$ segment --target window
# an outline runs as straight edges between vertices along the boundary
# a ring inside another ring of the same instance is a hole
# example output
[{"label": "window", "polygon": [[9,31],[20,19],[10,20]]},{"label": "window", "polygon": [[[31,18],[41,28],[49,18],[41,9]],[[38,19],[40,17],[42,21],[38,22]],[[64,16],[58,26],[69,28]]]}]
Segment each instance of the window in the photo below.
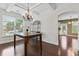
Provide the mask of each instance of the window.
[{"label": "window", "polygon": [[3,16],[2,23],[2,36],[8,36],[13,35],[15,31],[18,32],[22,32],[23,30],[22,26],[23,28],[23,20],[14,18],[15,17],[7,16]]},{"label": "window", "polygon": [[23,30],[23,20],[19,19],[16,19],[15,22],[16,25],[15,26],[16,32],[22,32]]},{"label": "window", "polygon": [[59,34],[62,35],[67,35],[67,23],[64,21],[60,21],[57,23],[59,23],[58,27],[59,25]]},{"label": "window", "polygon": [[2,18],[2,36],[4,36],[13,35],[14,31],[14,22],[15,18],[13,17],[4,15]]},{"label": "window", "polygon": [[71,20],[68,19],[66,20],[59,20],[59,27],[60,29],[59,34],[61,34],[66,35],[64,34],[73,35],[77,35],[78,33],[78,19],[69,19]]},{"label": "window", "polygon": [[78,21],[72,21],[72,32],[73,34],[77,34],[78,32],[78,26],[77,28],[78,24]]}]

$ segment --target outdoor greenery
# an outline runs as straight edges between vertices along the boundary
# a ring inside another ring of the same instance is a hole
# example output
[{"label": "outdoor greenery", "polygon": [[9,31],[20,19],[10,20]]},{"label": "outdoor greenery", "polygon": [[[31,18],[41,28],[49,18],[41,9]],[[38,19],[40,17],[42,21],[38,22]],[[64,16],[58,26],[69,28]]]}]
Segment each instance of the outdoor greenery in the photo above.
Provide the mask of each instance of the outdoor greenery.
[{"label": "outdoor greenery", "polygon": [[16,27],[15,25],[16,30],[18,30],[22,31],[22,27],[20,30],[20,28],[23,22],[23,20],[19,19],[15,19],[17,20],[10,22],[12,21],[8,21],[6,25],[6,31],[9,31],[14,30],[14,22],[16,23]]},{"label": "outdoor greenery", "polygon": [[[19,30],[20,30],[21,25],[23,24],[23,20],[19,19],[16,19],[15,24],[16,22],[16,24],[15,28]],[[22,31],[22,28],[21,29]]]},{"label": "outdoor greenery", "polygon": [[6,31],[10,31],[14,29],[14,22],[7,22],[6,27]]}]

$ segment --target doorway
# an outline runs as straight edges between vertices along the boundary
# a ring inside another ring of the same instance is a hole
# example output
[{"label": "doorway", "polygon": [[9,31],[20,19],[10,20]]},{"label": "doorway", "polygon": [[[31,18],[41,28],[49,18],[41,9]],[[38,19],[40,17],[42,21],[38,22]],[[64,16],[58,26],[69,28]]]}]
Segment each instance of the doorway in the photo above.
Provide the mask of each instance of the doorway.
[{"label": "doorway", "polygon": [[59,48],[60,54],[59,55],[72,56],[78,55],[77,54],[77,49],[76,51],[77,46],[78,34],[78,18],[69,18],[71,19],[65,18],[67,19],[58,20],[58,36],[59,44]]}]

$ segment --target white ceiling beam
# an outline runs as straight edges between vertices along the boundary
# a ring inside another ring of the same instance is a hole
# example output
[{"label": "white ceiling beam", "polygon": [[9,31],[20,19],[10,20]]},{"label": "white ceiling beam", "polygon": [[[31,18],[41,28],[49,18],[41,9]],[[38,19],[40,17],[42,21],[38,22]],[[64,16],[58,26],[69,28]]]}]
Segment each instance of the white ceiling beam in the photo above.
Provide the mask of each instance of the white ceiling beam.
[{"label": "white ceiling beam", "polygon": [[27,9],[16,4],[14,5],[22,9],[26,10]]},{"label": "white ceiling beam", "polygon": [[[32,10],[39,6],[40,6],[41,3],[37,3],[39,4],[36,4],[33,6],[29,8],[32,9]],[[27,9],[16,4],[14,5],[20,8],[25,10],[26,12],[27,10]],[[39,15],[40,14],[36,11],[34,11],[35,13]]]},{"label": "white ceiling beam", "polygon": [[41,3],[37,3],[39,4],[36,4],[29,9],[33,9],[39,6],[40,6]]},{"label": "white ceiling beam", "polygon": [[[33,5],[35,6],[30,7],[30,9],[33,9],[39,6],[41,4],[39,3],[37,4]],[[25,10],[27,10],[27,9],[16,4],[14,5]]]}]

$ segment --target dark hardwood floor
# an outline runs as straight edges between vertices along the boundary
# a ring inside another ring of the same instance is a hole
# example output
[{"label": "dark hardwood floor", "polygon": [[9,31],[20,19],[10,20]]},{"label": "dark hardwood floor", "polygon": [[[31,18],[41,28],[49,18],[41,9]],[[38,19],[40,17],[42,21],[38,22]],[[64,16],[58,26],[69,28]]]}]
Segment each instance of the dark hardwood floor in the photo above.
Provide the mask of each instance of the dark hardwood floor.
[{"label": "dark hardwood floor", "polygon": [[[42,54],[44,56],[58,56],[59,54],[58,55],[59,49],[60,48],[56,45],[47,43],[48,42],[42,42],[42,49],[43,47]],[[0,44],[0,56],[14,56],[14,51],[13,42],[8,42],[10,43]],[[28,45],[28,56],[40,56],[39,50],[40,52],[39,47],[39,41],[34,42],[34,44],[31,40]],[[24,44],[23,46],[23,40],[18,40],[20,41],[17,41],[16,51],[17,51],[16,55],[19,56],[24,56],[24,46],[23,48]],[[63,50],[61,50],[61,56],[67,56],[67,51]],[[79,56],[79,51],[78,54]]]},{"label": "dark hardwood floor", "polygon": [[[43,47],[42,54],[44,56],[58,56],[58,46],[44,42],[42,42],[43,44],[42,43]],[[0,44],[0,55],[3,56],[7,55],[8,56],[13,56],[14,54],[13,46],[13,42],[8,42],[10,43]],[[28,49],[28,56],[39,56],[40,55],[39,52],[39,41],[37,41],[36,44],[31,43],[33,44],[30,43],[32,42],[29,42]],[[23,55],[23,50],[24,52],[23,45],[23,40],[19,40],[21,41],[17,41],[17,49],[16,50],[18,55]],[[19,47],[18,48],[18,46],[19,46]]]}]

